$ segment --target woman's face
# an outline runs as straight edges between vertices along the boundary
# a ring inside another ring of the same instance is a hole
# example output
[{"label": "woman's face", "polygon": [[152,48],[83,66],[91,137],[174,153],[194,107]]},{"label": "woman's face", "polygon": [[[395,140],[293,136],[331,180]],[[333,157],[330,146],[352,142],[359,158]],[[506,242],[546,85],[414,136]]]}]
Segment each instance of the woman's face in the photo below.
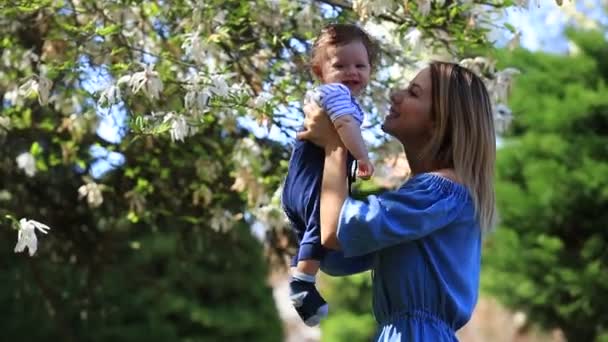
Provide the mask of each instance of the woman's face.
[{"label": "woman's face", "polygon": [[430,138],[433,126],[431,115],[431,103],[432,95],[430,67],[419,72],[406,89],[397,89],[393,91],[390,97],[391,105],[389,115],[386,116],[385,121],[382,126],[383,131],[395,137],[404,145],[410,145],[421,146]]}]

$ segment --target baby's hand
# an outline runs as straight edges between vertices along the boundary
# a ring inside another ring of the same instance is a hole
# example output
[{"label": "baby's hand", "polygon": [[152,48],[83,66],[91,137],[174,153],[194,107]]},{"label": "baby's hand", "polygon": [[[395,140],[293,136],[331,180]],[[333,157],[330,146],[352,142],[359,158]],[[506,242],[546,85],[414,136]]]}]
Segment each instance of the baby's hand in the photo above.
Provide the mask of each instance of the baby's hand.
[{"label": "baby's hand", "polygon": [[357,163],[358,164],[357,171],[357,177],[366,180],[370,179],[374,172],[374,167],[372,163],[368,160],[358,160]]}]

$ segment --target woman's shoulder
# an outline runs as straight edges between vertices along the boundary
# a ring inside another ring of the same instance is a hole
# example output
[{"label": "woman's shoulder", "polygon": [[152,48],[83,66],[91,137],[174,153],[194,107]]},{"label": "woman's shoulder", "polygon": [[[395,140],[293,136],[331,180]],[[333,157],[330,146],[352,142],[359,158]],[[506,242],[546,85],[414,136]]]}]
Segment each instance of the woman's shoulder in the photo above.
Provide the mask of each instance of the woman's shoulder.
[{"label": "woman's shoulder", "polygon": [[399,193],[409,197],[416,197],[439,200],[440,199],[452,199],[461,201],[469,199],[469,193],[465,185],[461,183],[454,173],[447,171],[438,171],[434,172],[428,172],[416,174],[410,177],[398,190]]}]

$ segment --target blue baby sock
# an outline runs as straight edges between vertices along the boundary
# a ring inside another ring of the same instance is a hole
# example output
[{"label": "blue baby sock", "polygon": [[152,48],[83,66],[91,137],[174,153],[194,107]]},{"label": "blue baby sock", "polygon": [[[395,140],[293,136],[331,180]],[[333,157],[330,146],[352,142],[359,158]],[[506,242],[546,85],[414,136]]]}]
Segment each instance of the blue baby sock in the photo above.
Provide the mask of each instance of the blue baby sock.
[{"label": "blue baby sock", "polygon": [[290,298],[295,309],[306,325],[311,326],[317,326],[323,318],[327,316],[328,312],[328,306],[326,302],[320,295],[315,286],[315,276],[306,274],[301,272],[295,271],[292,276],[290,282]]}]

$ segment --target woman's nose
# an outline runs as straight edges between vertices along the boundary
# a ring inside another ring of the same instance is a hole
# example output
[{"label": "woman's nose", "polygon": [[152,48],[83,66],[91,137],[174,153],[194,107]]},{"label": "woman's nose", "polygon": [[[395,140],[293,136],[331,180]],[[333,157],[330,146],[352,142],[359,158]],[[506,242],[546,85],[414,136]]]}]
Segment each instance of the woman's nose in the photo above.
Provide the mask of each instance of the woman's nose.
[{"label": "woman's nose", "polygon": [[400,98],[399,95],[400,91],[397,89],[392,89],[390,92],[390,101],[393,103],[398,103]]}]

